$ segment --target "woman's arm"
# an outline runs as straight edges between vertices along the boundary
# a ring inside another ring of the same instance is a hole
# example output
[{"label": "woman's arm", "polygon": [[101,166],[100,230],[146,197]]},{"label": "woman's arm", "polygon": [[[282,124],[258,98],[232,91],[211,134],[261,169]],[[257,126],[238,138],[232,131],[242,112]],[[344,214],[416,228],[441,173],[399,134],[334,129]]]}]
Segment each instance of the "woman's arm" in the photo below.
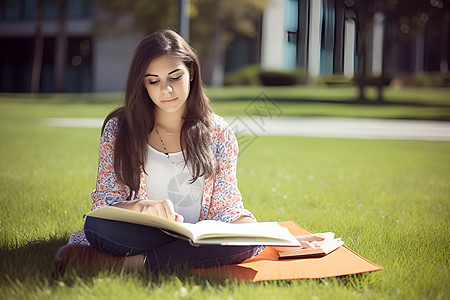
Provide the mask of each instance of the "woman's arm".
[{"label": "woman's arm", "polygon": [[206,218],[218,220],[226,222],[247,222],[256,221],[252,213],[244,208],[242,197],[237,185],[236,168],[239,149],[236,138],[231,128],[221,118],[217,118],[217,126],[213,132],[212,139],[214,154],[219,165],[219,173],[215,176],[213,190],[212,188],[211,202],[209,206],[209,212]]},{"label": "woman's arm", "polygon": [[114,170],[114,152],[115,136],[117,129],[117,117],[109,120],[106,124],[101,135],[99,149],[98,169],[96,186],[95,190],[91,193],[92,205],[92,211],[105,205],[113,205],[125,201],[130,195],[130,191],[129,187],[119,181]]}]

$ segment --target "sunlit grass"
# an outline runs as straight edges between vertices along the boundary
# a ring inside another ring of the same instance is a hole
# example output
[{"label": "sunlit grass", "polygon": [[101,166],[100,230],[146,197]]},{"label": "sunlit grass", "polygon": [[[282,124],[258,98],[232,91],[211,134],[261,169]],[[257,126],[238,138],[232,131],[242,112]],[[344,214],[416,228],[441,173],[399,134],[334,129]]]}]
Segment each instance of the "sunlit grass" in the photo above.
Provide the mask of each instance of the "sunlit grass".
[{"label": "sunlit grass", "polygon": [[[376,105],[376,91],[373,87],[367,89],[368,103],[357,103],[358,91],[356,87],[339,87],[329,88],[321,86],[294,86],[287,87],[208,87],[206,92],[216,113],[225,116],[238,116],[245,115],[245,108],[258,98],[273,102],[280,108],[283,116],[313,116],[332,117],[417,119],[450,121],[450,88],[414,88],[396,89],[384,88],[385,103]],[[0,100],[6,109],[20,111],[17,105],[27,104],[26,109],[32,110],[36,105],[42,108],[49,108],[44,111],[46,117],[103,117],[111,110],[118,107],[124,99],[122,93],[103,93],[99,94],[73,94],[63,95],[53,94],[36,96],[23,94],[0,94]],[[90,109],[85,109],[87,104]],[[37,114],[42,110],[36,110]]]},{"label": "sunlit grass", "polygon": [[42,126],[41,117],[103,117],[118,104],[120,94],[94,96],[107,97],[87,105],[85,100],[77,102],[75,94],[70,102],[67,98],[7,100],[0,101],[0,225],[0,298],[5,299],[146,299],[150,298],[165,299],[183,298],[192,299],[329,299],[364,299],[368,298],[441,299],[448,297],[449,267],[448,260],[450,240],[449,230],[450,166],[450,142],[325,139],[284,137],[259,137],[240,153],[238,167],[239,185],[246,205],[261,221],[278,220],[293,220],[303,227],[317,232],[332,231],[344,239],[346,245],[364,257],[383,267],[382,271],[342,278],[252,283],[239,283],[215,279],[208,279],[185,273],[146,276],[116,272],[102,272],[98,274],[73,273],[61,278],[51,278],[51,262],[56,250],[66,242],[71,232],[81,229],[83,221],[82,215],[91,208],[89,195],[95,184],[98,151],[99,129],[56,128]]}]

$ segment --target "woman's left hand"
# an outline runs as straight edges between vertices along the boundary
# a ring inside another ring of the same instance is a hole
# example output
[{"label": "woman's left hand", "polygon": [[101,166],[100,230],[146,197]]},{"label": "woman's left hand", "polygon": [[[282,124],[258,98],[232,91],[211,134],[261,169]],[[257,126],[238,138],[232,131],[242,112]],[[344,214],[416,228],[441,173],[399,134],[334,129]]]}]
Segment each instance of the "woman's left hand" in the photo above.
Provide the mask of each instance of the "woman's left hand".
[{"label": "woman's left hand", "polygon": [[317,241],[322,241],[326,238],[325,237],[319,233],[320,234],[312,234],[308,235],[296,236],[295,238],[300,242],[301,246],[297,247],[273,247],[276,251],[280,252],[291,251],[298,249],[314,249],[317,247],[312,244],[312,242]]},{"label": "woman's left hand", "polygon": [[258,221],[248,216],[243,216],[239,218],[234,221],[230,222],[233,223],[254,223]]}]

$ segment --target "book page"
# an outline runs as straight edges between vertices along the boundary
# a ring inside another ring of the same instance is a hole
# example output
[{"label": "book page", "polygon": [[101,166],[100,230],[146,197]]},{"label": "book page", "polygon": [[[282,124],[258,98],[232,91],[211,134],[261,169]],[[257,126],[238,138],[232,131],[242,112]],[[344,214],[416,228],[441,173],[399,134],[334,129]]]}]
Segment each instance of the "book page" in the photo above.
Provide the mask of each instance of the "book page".
[{"label": "book page", "polygon": [[240,223],[228,223],[211,220],[207,220],[192,224],[182,224],[193,233],[194,238],[194,242],[201,243],[218,243],[222,240],[222,244],[235,245],[255,245],[259,244],[264,245],[282,245],[299,246],[300,244],[285,227],[280,226],[277,222]]},{"label": "book page", "polygon": [[281,226],[276,222],[244,223],[234,224],[211,220],[201,221],[195,224],[170,221],[164,218],[159,217],[112,206],[106,206],[86,214],[87,216],[132,223],[154,227],[167,230],[184,236],[190,239],[195,243],[219,244],[248,245],[271,245],[294,246],[300,246],[299,242],[286,228]]}]

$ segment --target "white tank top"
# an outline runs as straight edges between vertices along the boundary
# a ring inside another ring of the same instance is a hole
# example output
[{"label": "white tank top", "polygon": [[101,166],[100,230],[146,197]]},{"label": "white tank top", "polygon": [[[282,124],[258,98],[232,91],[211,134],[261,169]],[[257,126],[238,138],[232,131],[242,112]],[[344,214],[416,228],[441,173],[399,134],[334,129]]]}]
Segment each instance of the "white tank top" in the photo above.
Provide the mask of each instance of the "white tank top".
[{"label": "white tank top", "polygon": [[204,188],[204,178],[200,177],[194,183],[190,184],[192,177],[184,161],[182,152],[172,153],[168,156],[148,145],[148,153],[145,168],[146,173],[145,178],[149,200],[161,200],[168,199],[173,202],[175,212],[183,216],[185,222],[192,223],[196,223],[199,219]]}]

